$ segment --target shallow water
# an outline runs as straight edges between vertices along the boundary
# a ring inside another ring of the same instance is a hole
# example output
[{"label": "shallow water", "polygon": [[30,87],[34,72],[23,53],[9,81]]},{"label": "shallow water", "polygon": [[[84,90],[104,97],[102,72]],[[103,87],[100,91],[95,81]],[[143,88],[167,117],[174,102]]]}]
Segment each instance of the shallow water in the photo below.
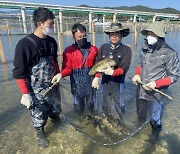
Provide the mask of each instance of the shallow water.
[{"label": "shallow water", "polygon": [[[77,154],[93,154],[91,153],[100,154],[107,154],[111,153],[115,154],[124,153],[128,154],[135,153],[157,153],[161,154],[172,153],[172,154],[179,153],[180,149],[180,111],[179,113],[180,107],[179,97],[180,81],[170,87],[168,92],[174,99],[172,102],[168,101],[164,108],[163,121],[163,130],[159,135],[152,135],[150,124],[148,125],[136,135],[119,145],[108,147],[101,146],[93,143],[86,138],[67,122],[67,120],[62,117],[62,121],[60,125],[56,126],[49,120],[45,129],[51,142],[49,147],[45,149],[40,149],[37,144],[36,135],[32,125],[31,117],[29,111],[19,103],[21,96],[14,79],[13,79],[11,71],[13,67],[12,64],[15,46],[19,39],[23,37],[23,35],[12,35],[11,37],[5,36],[1,36],[7,62],[7,65],[0,64],[0,118],[0,153],[5,154],[22,154],[26,153],[30,154],[41,153],[46,154],[53,153],[57,154],[61,153],[70,154],[72,153]],[[139,50],[144,38],[142,35],[138,34],[138,46],[134,48],[134,41],[133,32],[122,42],[131,46],[133,53],[133,57],[129,71],[127,75],[133,77],[134,70],[138,60]],[[166,42],[173,48],[179,52],[180,46],[180,32],[175,31],[173,32],[168,32]],[[103,43],[108,41],[108,37],[103,34],[96,34],[97,41],[96,41],[98,48]],[[73,40],[71,36],[63,36],[63,49],[68,45],[73,43]],[[135,87],[129,79],[126,79],[126,90],[135,90]],[[126,93],[126,97],[133,99],[131,93]],[[71,101],[71,96],[63,95]],[[66,108],[66,104],[62,104],[62,108]],[[57,35],[53,37],[57,39]],[[69,108],[73,108],[73,102],[71,107]],[[91,37],[89,34],[89,40]]]}]

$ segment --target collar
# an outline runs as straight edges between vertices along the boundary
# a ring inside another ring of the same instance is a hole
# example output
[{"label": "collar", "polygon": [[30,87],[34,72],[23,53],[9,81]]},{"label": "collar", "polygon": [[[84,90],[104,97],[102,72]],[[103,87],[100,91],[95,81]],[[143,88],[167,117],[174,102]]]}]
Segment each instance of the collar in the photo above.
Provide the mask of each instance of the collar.
[{"label": "collar", "polygon": [[115,47],[112,47],[112,43],[110,41],[110,45],[112,50],[116,49],[122,44],[121,41],[117,43],[116,42]]}]

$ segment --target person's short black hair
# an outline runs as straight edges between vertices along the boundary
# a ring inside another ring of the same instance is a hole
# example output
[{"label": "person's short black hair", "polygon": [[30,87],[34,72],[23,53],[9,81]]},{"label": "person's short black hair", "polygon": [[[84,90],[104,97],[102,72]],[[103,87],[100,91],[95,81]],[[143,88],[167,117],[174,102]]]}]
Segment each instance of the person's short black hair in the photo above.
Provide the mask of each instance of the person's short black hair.
[{"label": "person's short black hair", "polygon": [[72,31],[73,37],[75,33],[79,30],[80,32],[84,32],[85,31],[86,33],[86,29],[85,26],[81,25],[83,24],[77,23],[72,26]]},{"label": "person's short black hair", "polygon": [[53,13],[53,12],[46,8],[40,7],[36,9],[35,9],[33,13],[33,19],[35,27],[37,27],[37,23],[40,22],[44,23],[46,21],[49,19],[55,19],[55,17]]}]

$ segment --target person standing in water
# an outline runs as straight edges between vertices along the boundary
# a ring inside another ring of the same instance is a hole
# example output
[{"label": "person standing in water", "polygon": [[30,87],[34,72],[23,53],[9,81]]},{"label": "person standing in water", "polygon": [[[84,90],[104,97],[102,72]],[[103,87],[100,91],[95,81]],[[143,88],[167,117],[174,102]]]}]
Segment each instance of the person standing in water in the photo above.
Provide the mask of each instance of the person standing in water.
[{"label": "person standing in water", "polygon": [[16,46],[14,59],[13,64],[14,64],[13,75],[22,94],[21,103],[29,109],[31,114],[34,127],[36,129],[38,138],[38,142],[40,146],[45,147],[49,146],[49,141],[44,130],[44,125],[45,127],[48,117],[49,117],[55,122],[60,120],[59,116],[61,111],[60,94],[58,84],[45,98],[41,95],[47,90],[51,83],[52,78],[60,71],[59,68],[57,58],[57,44],[54,38],[48,36],[53,33],[53,29],[55,16],[49,9],[40,7],[33,11],[33,19],[36,30],[32,34],[28,35],[20,40]]},{"label": "person standing in water", "polygon": [[[126,45],[125,45],[121,42],[123,38],[129,35],[130,31],[129,29],[124,29],[121,24],[122,23],[112,23],[109,29],[108,29],[104,32],[109,36],[110,42],[110,43],[103,44],[100,48],[96,59],[96,63],[106,58],[112,58],[116,63],[116,65],[112,68],[108,64],[107,69],[98,71],[101,73],[96,73],[94,78],[92,82],[92,87],[95,88],[99,88],[99,87],[100,83],[102,86],[103,96],[103,103],[102,107],[105,112],[108,116],[113,116],[114,119],[119,113],[115,112],[118,110],[118,112],[125,112],[124,93],[124,89],[125,77],[130,65],[131,59],[131,49]],[[115,102],[115,104],[112,103],[107,100],[108,97],[112,97]],[[102,79],[101,84],[100,81],[100,76],[102,73]],[[115,96],[116,98],[113,97]]]},{"label": "person standing in water", "polygon": [[140,81],[146,84],[142,86],[138,84],[137,95],[137,113],[140,119],[145,118],[149,114],[150,118],[152,116],[150,123],[152,127],[156,132],[160,132],[162,129],[162,124],[161,119],[163,110],[164,98],[162,95],[152,90],[156,88],[163,92],[172,84],[176,82],[179,76],[179,61],[177,52],[172,49],[171,47],[166,44],[165,39],[165,26],[163,22],[154,22],[146,29],[141,31],[142,35],[147,36],[141,50],[140,57],[140,61],[136,69],[135,75],[132,80],[137,85]]},{"label": "person standing in water", "polygon": [[95,46],[91,45],[91,43],[87,42],[87,38],[86,29],[82,24],[78,23],[72,26],[72,32],[75,43],[69,46],[64,50],[63,55],[63,59],[62,68],[61,72],[54,77],[52,81],[52,83],[60,81],[62,77],[65,77],[70,75],[71,88],[71,92],[73,96],[74,100],[74,104],[75,110],[81,113],[85,110],[86,104],[91,111],[92,111],[94,107],[92,106],[94,105],[92,99],[92,92],[91,81],[92,83],[91,77],[89,74],[90,69],[91,69],[95,62],[95,58],[96,58],[98,52],[98,48]]}]

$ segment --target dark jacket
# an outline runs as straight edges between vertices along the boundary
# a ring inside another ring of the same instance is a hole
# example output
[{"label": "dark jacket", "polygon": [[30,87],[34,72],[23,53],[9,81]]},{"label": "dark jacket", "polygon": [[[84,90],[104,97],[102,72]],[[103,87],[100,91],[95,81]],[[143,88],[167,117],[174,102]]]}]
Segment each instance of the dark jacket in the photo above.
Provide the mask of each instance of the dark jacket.
[{"label": "dark jacket", "polygon": [[[13,75],[13,76],[15,79],[26,78],[30,76],[32,67],[38,64],[40,60],[40,57],[45,56],[52,56],[56,64],[55,68],[56,67],[58,70],[57,53],[57,44],[54,38],[47,36],[47,37],[43,39],[33,34],[31,34],[21,39],[18,43],[15,49],[15,54],[13,64],[14,64]],[[31,39],[27,38],[29,37],[33,39]]]},{"label": "dark jacket", "polygon": [[117,47],[114,49],[112,49],[110,44],[103,44],[100,48],[98,54],[97,59],[96,57],[96,62],[97,62],[106,58],[107,57],[112,58],[116,63],[116,67],[115,65],[114,70],[120,68],[124,71],[123,75],[117,76],[113,76],[103,75],[102,81],[102,85],[104,82],[113,81],[118,83],[123,82],[124,82],[124,76],[127,72],[129,68],[131,60],[131,50],[128,46],[121,44]]}]

